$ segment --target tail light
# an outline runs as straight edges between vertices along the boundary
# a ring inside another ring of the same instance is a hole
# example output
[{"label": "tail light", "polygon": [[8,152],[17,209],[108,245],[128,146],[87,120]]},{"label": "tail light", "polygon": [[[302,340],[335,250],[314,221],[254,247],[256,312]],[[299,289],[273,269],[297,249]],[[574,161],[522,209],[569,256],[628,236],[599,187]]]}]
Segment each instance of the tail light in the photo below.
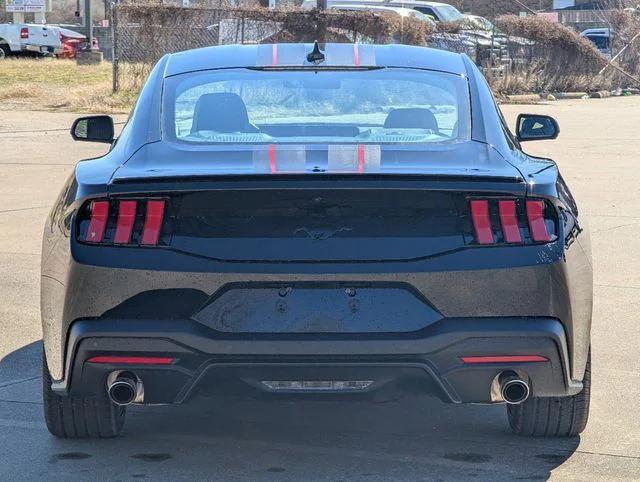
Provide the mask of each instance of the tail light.
[{"label": "tail light", "polygon": [[23,39],[28,39],[29,37],[29,31],[27,27],[23,27],[20,31],[20,38]]},{"label": "tail light", "polygon": [[513,245],[553,242],[557,237],[557,214],[555,208],[547,201],[538,199],[480,198],[474,198],[469,200],[469,206],[471,222],[468,231],[470,235],[468,239],[469,244],[489,245],[502,244],[515,244]]},{"label": "tail light", "polygon": [[120,199],[118,200],[97,200],[91,201],[81,208],[78,218],[77,240],[92,244],[127,246],[160,246],[168,244],[169,228],[166,212],[167,201],[163,199]]}]

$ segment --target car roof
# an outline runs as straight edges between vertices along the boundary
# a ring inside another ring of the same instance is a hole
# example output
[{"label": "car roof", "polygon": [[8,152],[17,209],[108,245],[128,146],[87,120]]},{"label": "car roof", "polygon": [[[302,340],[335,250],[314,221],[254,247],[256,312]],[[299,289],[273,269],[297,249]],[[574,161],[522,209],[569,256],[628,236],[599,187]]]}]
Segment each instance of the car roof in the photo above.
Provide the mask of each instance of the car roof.
[{"label": "car roof", "polygon": [[591,28],[585,30],[580,33],[580,35],[587,35],[591,34],[598,35],[611,35],[611,29],[607,28]]},{"label": "car roof", "polygon": [[394,12],[398,13],[405,12],[412,12],[415,10],[408,8],[399,6],[385,5],[376,5],[354,4],[344,3],[346,4],[332,4],[330,9],[360,10],[368,10],[375,11],[377,10]]},{"label": "car roof", "polygon": [[[235,45],[213,46],[170,54],[164,72],[165,77],[197,71],[231,68],[278,68],[315,67],[306,61],[306,55],[312,51],[313,44],[287,43],[282,44]],[[411,68],[440,71],[461,75],[468,74],[461,54],[431,48],[393,44],[387,45],[361,44],[344,44],[328,43],[321,46],[326,56],[326,61],[322,63],[322,67],[355,67],[355,58],[359,59],[358,66],[367,67],[384,67]]]}]

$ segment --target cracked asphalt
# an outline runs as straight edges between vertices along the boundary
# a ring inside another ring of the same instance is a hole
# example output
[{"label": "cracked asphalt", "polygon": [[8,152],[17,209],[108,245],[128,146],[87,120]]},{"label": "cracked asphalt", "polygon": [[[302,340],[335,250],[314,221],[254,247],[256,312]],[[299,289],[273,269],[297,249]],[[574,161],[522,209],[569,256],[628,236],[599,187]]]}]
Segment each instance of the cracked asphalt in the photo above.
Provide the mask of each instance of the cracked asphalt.
[{"label": "cracked asphalt", "polygon": [[528,152],[556,159],[591,225],[595,275],[595,309],[593,327],[593,382],[591,420],[583,436],[568,440],[526,439],[509,434],[503,406],[450,406],[433,399],[409,396],[365,402],[261,402],[242,398],[210,399],[179,407],[134,408],[129,412],[124,435],[113,440],[57,441],[47,433],[42,414],[40,365],[39,272],[41,233],[44,220],[60,187],[78,160],[100,154],[105,146],[72,142],[67,130],[75,115],[60,113],[0,111],[0,461],[0,480],[28,480],[42,478],[53,480],[375,480],[640,480],[640,252],[640,97],[578,100],[531,106],[502,106],[512,126],[518,111],[555,115],[563,131],[558,140],[524,144]]}]

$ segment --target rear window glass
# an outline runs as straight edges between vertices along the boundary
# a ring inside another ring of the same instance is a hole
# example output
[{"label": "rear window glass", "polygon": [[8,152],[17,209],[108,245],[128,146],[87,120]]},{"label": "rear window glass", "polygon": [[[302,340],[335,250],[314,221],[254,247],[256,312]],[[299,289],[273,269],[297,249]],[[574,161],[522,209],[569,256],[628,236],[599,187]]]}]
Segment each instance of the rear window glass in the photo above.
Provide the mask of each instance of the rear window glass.
[{"label": "rear window glass", "polygon": [[403,69],[386,69],[341,71],[303,70],[281,71],[231,69],[177,75],[166,79],[164,94],[164,135],[174,141],[205,144],[246,143],[320,143],[431,144],[467,141],[470,137],[470,115],[468,83],[465,77],[448,73]]}]

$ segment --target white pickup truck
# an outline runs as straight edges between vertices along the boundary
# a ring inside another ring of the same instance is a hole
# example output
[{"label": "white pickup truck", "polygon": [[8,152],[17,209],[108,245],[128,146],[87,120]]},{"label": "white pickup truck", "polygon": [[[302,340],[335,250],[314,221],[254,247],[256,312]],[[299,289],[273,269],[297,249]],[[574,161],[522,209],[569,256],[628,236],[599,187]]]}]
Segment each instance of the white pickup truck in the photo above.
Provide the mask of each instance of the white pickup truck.
[{"label": "white pickup truck", "polygon": [[12,55],[51,55],[61,53],[62,49],[58,27],[30,24],[0,24],[0,59]]}]

